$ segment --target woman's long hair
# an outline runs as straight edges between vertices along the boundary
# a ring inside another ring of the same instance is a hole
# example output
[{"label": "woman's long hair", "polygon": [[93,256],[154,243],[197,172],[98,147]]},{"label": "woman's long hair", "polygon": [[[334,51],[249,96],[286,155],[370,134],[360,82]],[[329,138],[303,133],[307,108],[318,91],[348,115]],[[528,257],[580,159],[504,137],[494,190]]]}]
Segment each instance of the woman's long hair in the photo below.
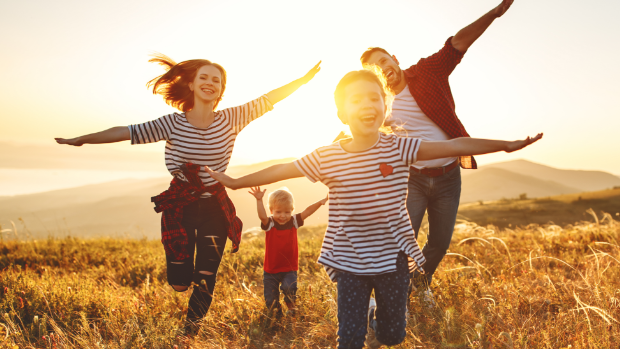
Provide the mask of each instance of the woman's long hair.
[{"label": "woman's long hair", "polygon": [[218,69],[221,73],[221,89],[219,97],[215,101],[213,109],[215,110],[222,98],[226,87],[226,70],[220,65],[204,59],[199,59],[189,60],[177,63],[169,57],[159,53],[155,53],[149,61],[164,66],[167,72],[151,80],[147,83],[147,87],[153,87],[153,93],[162,95],[166,103],[175,108],[184,112],[191,110],[194,106],[194,92],[190,90],[189,85],[195,79],[197,71],[203,66],[211,65]]}]

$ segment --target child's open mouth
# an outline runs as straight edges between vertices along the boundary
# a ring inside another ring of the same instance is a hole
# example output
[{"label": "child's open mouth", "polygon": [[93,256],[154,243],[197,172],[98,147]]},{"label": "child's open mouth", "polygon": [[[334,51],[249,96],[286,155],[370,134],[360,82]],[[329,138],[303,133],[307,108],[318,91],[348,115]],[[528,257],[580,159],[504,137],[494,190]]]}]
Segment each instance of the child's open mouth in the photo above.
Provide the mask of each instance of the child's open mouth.
[{"label": "child's open mouth", "polygon": [[374,115],[369,115],[365,116],[361,116],[360,120],[365,126],[370,126],[374,125],[376,118],[376,116]]}]

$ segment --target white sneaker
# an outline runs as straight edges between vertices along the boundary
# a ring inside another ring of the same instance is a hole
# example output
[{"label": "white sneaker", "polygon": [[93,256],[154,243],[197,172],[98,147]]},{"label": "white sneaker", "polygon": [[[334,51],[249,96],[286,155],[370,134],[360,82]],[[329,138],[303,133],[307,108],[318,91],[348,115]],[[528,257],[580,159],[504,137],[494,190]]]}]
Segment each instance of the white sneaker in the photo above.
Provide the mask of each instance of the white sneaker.
[{"label": "white sneaker", "polygon": [[376,339],[375,334],[375,330],[371,325],[371,321],[374,320],[375,316],[376,307],[376,303],[375,299],[371,296],[369,304],[368,317],[367,334],[365,344],[368,348],[375,349],[379,348],[383,345]]},{"label": "white sneaker", "polygon": [[425,289],[420,296],[420,297],[422,301],[428,309],[432,309],[436,307],[437,305],[434,299],[434,297],[432,292],[429,288]]}]

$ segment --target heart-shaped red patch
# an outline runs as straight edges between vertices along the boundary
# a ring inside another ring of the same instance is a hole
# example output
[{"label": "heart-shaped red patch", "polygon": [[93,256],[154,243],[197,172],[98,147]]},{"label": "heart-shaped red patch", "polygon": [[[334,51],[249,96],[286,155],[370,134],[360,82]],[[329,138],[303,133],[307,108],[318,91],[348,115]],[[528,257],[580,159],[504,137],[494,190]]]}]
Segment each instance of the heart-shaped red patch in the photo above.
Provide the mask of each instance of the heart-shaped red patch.
[{"label": "heart-shaped red patch", "polygon": [[383,177],[387,177],[389,175],[393,173],[393,167],[385,163],[381,163],[383,164],[380,164],[380,171],[383,176]]}]

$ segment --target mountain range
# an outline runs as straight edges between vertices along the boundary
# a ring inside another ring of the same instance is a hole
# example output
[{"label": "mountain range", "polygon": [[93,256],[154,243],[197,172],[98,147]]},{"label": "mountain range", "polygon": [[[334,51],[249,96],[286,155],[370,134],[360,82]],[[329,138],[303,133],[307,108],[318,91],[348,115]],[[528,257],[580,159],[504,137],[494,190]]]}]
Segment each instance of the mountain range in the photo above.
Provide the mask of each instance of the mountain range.
[{"label": "mountain range", "polygon": [[[12,221],[17,225],[18,235],[26,234],[38,238],[50,235],[95,236],[123,236],[157,238],[160,233],[160,217],[154,211],[150,198],[167,189],[170,178],[156,178],[143,180],[129,179],[41,193],[0,198],[0,222],[2,229],[9,228]],[[562,170],[524,160],[516,160],[483,166],[477,170],[462,170],[462,186],[461,203],[519,197],[523,193],[529,198],[542,197],[607,189],[620,186],[620,177],[600,171]],[[294,195],[296,211],[301,211],[307,206],[323,198],[327,193],[327,188],[319,183],[312,184],[306,178],[298,178],[266,186],[267,193],[284,186],[288,187]],[[230,190],[229,194],[246,229],[260,225],[256,212],[256,200],[244,189],[235,191]],[[292,159],[281,159],[251,165],[231,167],[227,173],[234,177],[244,175],[278,163],[286,162]],[[307,225],[323,224],[327,222],[327,208],[324,206],[306,221]]]}]

